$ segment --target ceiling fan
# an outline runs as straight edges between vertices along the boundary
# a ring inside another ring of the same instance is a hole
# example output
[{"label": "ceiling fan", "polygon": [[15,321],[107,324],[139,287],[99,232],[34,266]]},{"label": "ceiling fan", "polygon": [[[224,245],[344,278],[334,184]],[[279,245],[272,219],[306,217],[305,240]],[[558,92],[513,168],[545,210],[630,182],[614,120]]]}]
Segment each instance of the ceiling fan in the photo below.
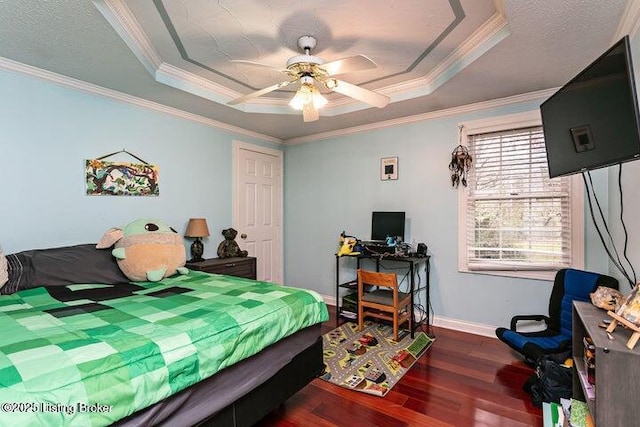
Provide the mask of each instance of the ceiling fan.
[{"label": "ceiling fan", "polygon": [[376,68],[376,64],[370,59],[363,55],[356,55],[332,61],[326,62],[321,58],[310,54],[311,50],[316,46],[316,39],[311,36],[303,36],[298,39],[298,46],[304,51],[304,55],[299,55],[289,58],[284,69],[246,60],[231,60],[234,62],[267,68],[279,71],[287,75],[287,80],[257,91],[240,97],[228,102],[229,105],[235,105],[285,87],[300,80],[300,86],[294,97],[289,104],[294,108],[303,111],[303,121],[308,122],[318,120],[320,116],[318,110],[328,102],[321,94],[316,86],[316,82],[320,83],[329,90],[334,91],[379,108],[385,107],[389,102],[389,97],[344,81],[335,78],[332,76],[345,73]]}]

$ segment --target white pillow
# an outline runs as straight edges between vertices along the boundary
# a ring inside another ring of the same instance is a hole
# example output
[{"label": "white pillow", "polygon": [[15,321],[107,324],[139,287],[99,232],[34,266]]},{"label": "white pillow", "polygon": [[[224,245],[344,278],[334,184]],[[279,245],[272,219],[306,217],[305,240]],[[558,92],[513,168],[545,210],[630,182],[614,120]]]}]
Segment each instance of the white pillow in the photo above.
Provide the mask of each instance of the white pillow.
[{"label": "white pillow", "polygon": [[0,288],[5,285],[8,281],[8,269],[6,257],[5,257],[1,247],[0,248]]}]

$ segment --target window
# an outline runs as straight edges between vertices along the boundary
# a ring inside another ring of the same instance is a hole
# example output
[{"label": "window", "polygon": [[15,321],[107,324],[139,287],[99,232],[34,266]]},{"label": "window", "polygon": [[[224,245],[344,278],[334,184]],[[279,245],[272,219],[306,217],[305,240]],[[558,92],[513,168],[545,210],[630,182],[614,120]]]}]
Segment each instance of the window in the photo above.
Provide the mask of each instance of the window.
[{"label": "window", "polygon": [[575,268],[583,268],[583,200],[580,180],[573,176],[549,179],[543,133],[539,114],[535,112],[484,121],[463,123],[463,135],[473,159],[473,165],[468,176],[468,186],[460,192],[460,267],[461,271],[489,273],[522,277],[550,279],[558,269],[571,266]]}]

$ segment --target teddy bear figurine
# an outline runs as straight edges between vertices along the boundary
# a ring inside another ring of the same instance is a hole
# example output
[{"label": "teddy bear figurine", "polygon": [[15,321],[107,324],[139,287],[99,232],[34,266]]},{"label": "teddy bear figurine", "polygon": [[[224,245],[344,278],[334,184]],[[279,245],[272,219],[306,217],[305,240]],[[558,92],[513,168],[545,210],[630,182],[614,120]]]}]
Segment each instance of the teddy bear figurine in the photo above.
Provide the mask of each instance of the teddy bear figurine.
[{"label": "teddy bear figurine", "polygon": [[223,229],[222,234],[225,239],[219,245],[217,250],[217,254],[219,258],[245,257],[249,254],[246,250],[241,250],[238,244],[235,240],[238,232],[234,228]]}]

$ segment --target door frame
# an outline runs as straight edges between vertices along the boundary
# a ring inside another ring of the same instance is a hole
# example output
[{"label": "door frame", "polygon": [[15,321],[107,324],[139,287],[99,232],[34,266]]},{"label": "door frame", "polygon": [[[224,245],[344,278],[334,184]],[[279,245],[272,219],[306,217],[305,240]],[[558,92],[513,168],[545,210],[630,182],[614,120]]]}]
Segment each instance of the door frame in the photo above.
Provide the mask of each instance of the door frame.
[{"label": "door frame", "polygon": [[279,252],[280,264],[277,268],[279,268],[280,272],[281,281],[284,282],[284,191],[284,152],[279,150],[236,140],[233,140],[232,149],[232,218],[233,228],[239,229],[239,206],[240,202],[239,193],[239,166],[240,150],[244,150],[253,151],[262,154],[275,156],[279,159],[280,165],[279,187],[281,192],[280,197],[280,204],[276,207],[279,211],[280,215],[280,232],[278,237],[280,242]]}]

